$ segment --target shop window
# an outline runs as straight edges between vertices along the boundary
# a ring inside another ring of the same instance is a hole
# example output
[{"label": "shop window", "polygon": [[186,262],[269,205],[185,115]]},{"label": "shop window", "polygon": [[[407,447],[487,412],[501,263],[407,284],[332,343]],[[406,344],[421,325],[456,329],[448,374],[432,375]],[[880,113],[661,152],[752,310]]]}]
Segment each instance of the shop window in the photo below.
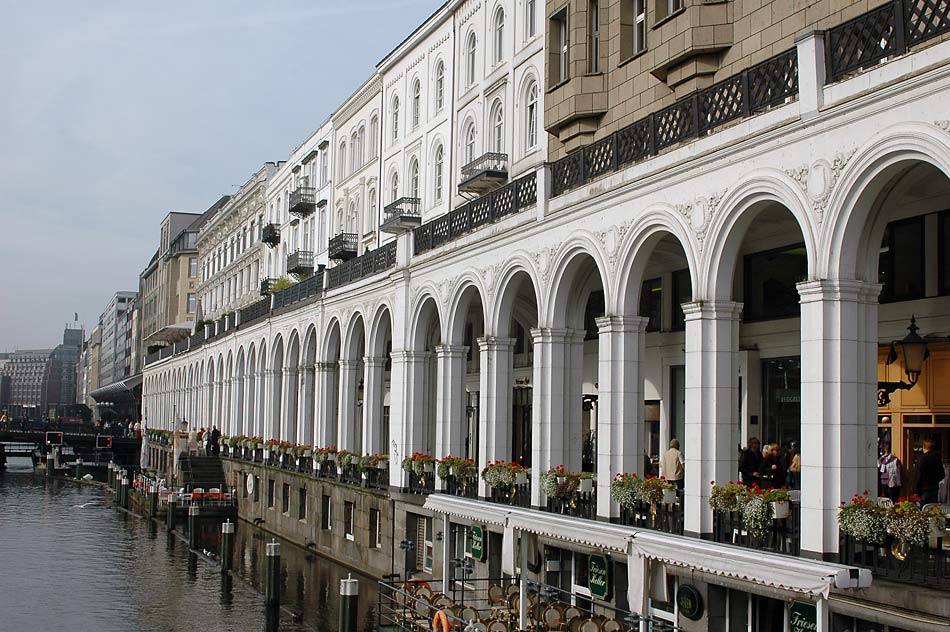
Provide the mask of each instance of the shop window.
[{"label": "shop window", "polygon": [[762,361],[763,414],[762,437],[763,444],[776,442],[787,448],[792,441],[799,442],[801,426],[801,365],[799,356],[767,359]]},{"label": "shop window", "polygon": [[599,336],[599,331],[595,320],[605,314],[605,296],[603,290],[595,291],[590,294],[586,305],[584,323],[586,333],[585,340],[596,340]]},{"label": "shop window", "polygon": [[879,281],[883,286],[880,297],[882,303],[923,298],[925,290],[924,215],[891,223],[887,227],[882,241],[879,259]]},{"label": "shop window", "polygon": [[269,479],[268,482],[267,500],[267,504],[268,508],[273,509],[275,505],[275,497],[276,483],[273,479]]},{"label": "shop window", "polygon": [[746,255],[744,259],[744,318],[746,322],[796,317],[800,315],[799,295],[795,284],[807,277],[807,256],[804,243],[775,249]]},{"label": "shop window", "polygon": [[327,530],[332,530],[332,506],[331,497],[328,495],[322,495],[321,512],[322,521],[321,524],[322,529]]},{"label": "shop window", "polygon": [[674,438],[679,439],[681,446],[681,450],[685,456],[688,443],[686,439],[685,428],[685,379],[686,375],[685,366],[680,365],[670,367],[670,411],[671,431],[670,439]]},{"label": "shop window", "polygon": [[255,503],[260,501],[260,495],[261,481],[260,477],[255,476],[254,481],[253,500]]},{"label": "shop window", "polygon": [[344,537],[349,540],[354,540],[355,506],[353,502],[346,501],[344,504]]},{"label": "shop window", "polygon": [[298,520],[306,520],[307,516],[307,491],[305,487],[300,487],[298,490]]},{"label": "shop window", "polygon": [[281,498],[282,502],[282,507],[281,511],[285,514],[289,514],[290,510],[290,485],[285,482],[282,486],[282,494]]},{"label": "shop window", "polygon": [[649,332],[659,331],[661,329],[662,305],[662,285],[660,277],[643,281],[641,292],[639,315],[649,319],[646,325],[646,331]]},{"label": "shop window", "polygon": [[685,315],[683,311],[682,305],[692,301],[691,277],[688,269],[684,269],[673,272],[672,277],[672,298],[673,302],[671,328],[672,331],[681,331],[685,330]]},{"label": "shop window", "polygon": [[381,514],[379,510],[372,507],[369,511],[369,544],[370,548],[382,548],[382,543]]},{"label": "shop window", "polygon": [[950,211],[945,211],[939,215],[938,256],[938,275],[939,293],[943,295],[950,294]]}]

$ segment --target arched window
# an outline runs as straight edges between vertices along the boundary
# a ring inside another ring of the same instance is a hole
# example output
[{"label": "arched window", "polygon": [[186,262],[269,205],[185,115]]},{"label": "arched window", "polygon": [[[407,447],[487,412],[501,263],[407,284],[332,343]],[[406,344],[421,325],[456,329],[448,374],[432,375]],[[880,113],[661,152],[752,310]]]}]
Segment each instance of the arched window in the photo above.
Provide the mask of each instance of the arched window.
[{"label": "arched window", "polygon": [[532,80],[528,86],[526,93],[525,127],[526,125],[525,148],[530,149],[536,146],[537,142],[538,110],[538,89],[536,81]]},{"label": "arched window", "polygon": [[370,124],[370,158],[375,158],[376,156],[378,141],[378,117],[374,114],[371,119]]},{"label": "arched window", "polygon": [[418,79],[413,82],[411,94],[412,102],[411,109],[412,107],[412,128],[414,129],[418,127],[420,120],[421,112],[420,114],[421,106],[421,87]]},{"label": "arched window", "polygon": [[392,142],[397,142],[399,135],[399,98],[394,96],[392,104],[392,114],[391,118],[392,128]]},{"label": "arched window", "polygon": [[354,173],[360,168],[360,158],[359,160],[360,149],[357,132],[354,130],[351,136],[351,160],[350,173]]},{"label": "arched window", "polygon": [[376,208],[377,202],[375,189],[370,189],[368,196],[368,203],[367,210],[365,214],[364,228],[364,232],[369,232],[373,229],[370,225],[370,218],[376,216],[377,210]]},{"label": "arched window", "polygon": [[504,153],[505,149],[504,136],[504,111],[501,102],[496,102],[492,110],[492,151],[499,153]]},{"label": "arched window", "polygon": [[434,172],[433,176],[434,186],[434,201],[437,203],[441,203],[443,198],[443,176],[444,154],[444,147],[439,143],[434,154]]},{"label": "arched window", "polygon": [[499,7],[495,15],[493,32],[494,38],[494,63],[498,64],[502,62],[504,54],[504,26],[505,18],[504,9]]},{"label": "arched window", "polygon": [[466,129],[466,132],[464,137],[465,141],[464,150],[464,163],[467,164],[472,162],[475,158],[475,131],[474,124],[470,123]]},{"label": "arched window", "polygon": [[525,35],[526,39],[532,38],[536,33],[536,0],[526,0],[525,11]]},{"label": "arched window", "polygon": [[361,126],[358,133],[358,143],[359,149],[358,156],[359,164],[361,165],[365,163],[366,139],[365,127]]},{"label": "arched window", "polygon": [[477,43],[475,33],[470,33],[467,41],[466,50],[466,86],[470,86],[475,83],[476,65],[476,57]]},{"label": "arched window", "polygon": [[399,178],[397,173],[393,173],[391,177],[390,184],[390,202],[393,202],[398,199]]},{"label": "arched window", "polygon": [[419,164],[417,159],[413,158],[410,163],[408,175],[409,183],[409,197],[416,198],[420,198],[419,183]]},{"label": "arched window", "polygon": [[441,111],[444,105],[444,98],[445,68],[443,62],[440,60],[437,64],[435,74],[435,111]]},{"label": "arched window", "polygon": [[346,232],[352,233],[356,233],[358,229],[357,214],[357,206],[355,201],[351,201],[346,220]]},{"label": "arched window", "polygon": [[339,157],[339,177],[342,181],[346,174],[346,143],[344,142],[340,144]]},{"label": "arched window", "polygon": [[336,221],[335,232],[338,234],[344,232],[343,213],[343,209],[342,205],[338,207],[336,215]]}]

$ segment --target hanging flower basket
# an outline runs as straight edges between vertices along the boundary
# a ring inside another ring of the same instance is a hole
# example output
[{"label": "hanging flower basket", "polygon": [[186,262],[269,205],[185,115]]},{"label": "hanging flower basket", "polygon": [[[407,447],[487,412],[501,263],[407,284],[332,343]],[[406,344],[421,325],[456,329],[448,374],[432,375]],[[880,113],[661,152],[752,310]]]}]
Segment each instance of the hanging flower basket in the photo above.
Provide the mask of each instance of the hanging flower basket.
[{"label": "hanging flower basket", "polygon": [[515,462],[497,461],[487,465],[482,471],[481,475],[487,486],[492,489],[509,488],[514,485],[523,484],[527,481],[527,469]]}]

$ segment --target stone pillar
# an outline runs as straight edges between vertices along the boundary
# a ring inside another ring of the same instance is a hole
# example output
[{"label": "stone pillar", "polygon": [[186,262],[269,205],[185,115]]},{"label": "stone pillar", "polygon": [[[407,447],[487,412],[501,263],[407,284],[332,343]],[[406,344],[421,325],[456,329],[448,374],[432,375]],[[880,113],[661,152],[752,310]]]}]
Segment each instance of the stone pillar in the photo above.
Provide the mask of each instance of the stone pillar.
[{"label": "stone pillar", "polygon": [[337,444],[337,378],[337,363],[321,362],[315,365],[315,376],[317,392],[316,397],[315,431],[316,435],[315,445],[325,447]]},{"label": "stone pillar", "polygon": [[825,32],[817,30],[799,36],[795,41],[797,50],[799,77],[799,106],[801,119],[806,120],[817,116],[823,105],[823,92],[825,84],[826,67],[825,50]]},{"label": "stone pillar", "polygon": [[[499,460],[510,460],[512,455],[511,398],[512,389],[511,376],[515,338],[482,337],[478,339],[480,358],[480,395],[479,399],[480,417],[479,424],[481,428],[478,450],[478,467],[481,472],[489,462]],[[479,497],[488,497],[490,492],[483,479],[479,476]]]},{"label": "stone pillar", "polygon": [[684,531],[692,535],[712,534],[712,514],[708,504],[712,481],[723,483],[736,478],[738,436],[738,348],[739,318],[743,304],[729,301],[698,301],[683,304],[686,324],[685,434],[688,438],[684,446],[685,468]]},{"label": "stone pillar", "polygon": [[283,369],[281,377],[282,381],[282,389],[281,394],[282,398],[280,428],[280,439],[287,441],[295,441],[297,433],[296,427],[297,415],[297,392],[296,385],[298,378],[298,370],[294,367],[287,367]]},{"label": "stone pillar", "polygon": [[362,450],[363,454],[386,453],[389,448],[381,443],[382,437],[382,425],[384,397],[384,374],[386,359],[382,357],[363,357],[363,366],[364,396],[362,408],[362,423],[363,427],[362,440]]},{"label": "stone pillar", "polygon": [[[440,345],[435,348],[437,365],[436,432],[435,458],[443,458],[448,455],[461,456],[464,451],[463,430],[465,426],[466,402],[464,384],[466,373],[466,359],[467,347],[459,345]],[[442,482],[437,479],[437,485]]]},{"label": "stone pillar", "polygon": [[337,444],[339,448],[355,452],[361,448],[361,436],[360,427],[361,419],[358,418],[356,402],[361,369],[360,360],[340,359],[339,364],[339,386],[338,439]]},{"label": "stone pillar", "polygon": [[569,444],[567,429],[570,419],[570,395],[573,389],[570,383],[571,374],[573,331],[562,328],[536,328],[531,330],[534,346],[532,433],[531,506],[540,507],[546,500],[541,496],[540,479],[541,473],[559,464],[566,464]]},{"label": "stone pillar", "polygon": [[263,384],[265,395],[262,400],[262,408],[263,412],[262,425],[262,436],[266,441],[276,437],[279,427],[279,419],[275,418],[274,402],[279,398],[279,381],[281,378],[281,371],[277,369],[264,369],[264,384]]},{"label": "stone pillar", "polygon": [[818,558],[833,558],[838,550],[837,510],[841,501],[846,501],[867,489],[876,490],[877,338],[877,303],[881,285],[857,281],[822,280],[798,283],[801,300],[801,424],[802,467],[801,476],[801,554]]},{"label": "stone pillar", "polygon": [[390,437],[395,446],[390,452],[390,485],[396,487],[405,487],[408,483],[408,478],[400,466],[402,458],[424,448],[425,420],[425,375],[429,356],[429,352],[405,351],[392,350],[391,356],[393,365],[392,376],[392,396]]},{"label": "stone pillar", "polygon": [[296,443],[304,445],[312,445],[314,441],[314,411],[315,366],[311,365],[300,367],[300,383],[298,395],[298,419]]},{"label": "stone pillar", "polygon": [[207,421],[205,425],[206,429],[209,429],[214,425],[222,426],[224,422],[224,383],[222,379],[219,379],[214,382],[213,389],[213,413]]},{"label": "stone pillar", "polygon": [[597,516],[605,519],[619,516],[619,506],[610,500],[610,484],[616,474],[622,472],[642,474],[641,469],[643,449],[643,391],[642,360],[644,356],[645,330],[649,318],[605,316],[596,319],[599,333],[599,346],[597,420]]}]

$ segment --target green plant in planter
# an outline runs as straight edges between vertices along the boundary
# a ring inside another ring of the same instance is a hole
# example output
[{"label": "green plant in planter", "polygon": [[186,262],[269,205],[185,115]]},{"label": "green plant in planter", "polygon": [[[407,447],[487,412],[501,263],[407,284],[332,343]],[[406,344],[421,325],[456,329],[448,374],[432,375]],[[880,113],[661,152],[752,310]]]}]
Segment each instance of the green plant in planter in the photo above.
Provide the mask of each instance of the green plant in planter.
[{"label": "green plant in planter", "polygon": [[477,473],[477,465],[474,460],[468,458],[448,456],[438,461],[436,471],[438,477],[443,480],[454,474],[457,477],[461,478],[473,476]]},{"label": "green plant in planter", "polygon": [[346,450],[342,450],[337,453],[337,463],[339,468],[345,468],[353,464],[359,462],[360,455]]},{"label": "green plant in planter", "polygon": [[487,486],[491,488],[509,488],[515,485],[519,474],[527,474],[528,469],[517,463],[504,461],[500,460],[489,464],[482,470],[481,475]]},{"label": "green plant in planter", "polygon": [[403,470],[415,472],[418,476],[422,476],[427,466],[431,466],[435,463],[435,459],[431,456],[420,452],[416,452],[409,456],[405,457],[401,464]]},{"label": "green plant in planter", "polygon": [[611,499],[623,508],[629,510],[633,510],[641,499],[640,489],[644,481],[636,474],[618,473],[611,483],[610,489]]},{"label": "green plant in planter", "polygon": [[857,540],[873,544],[883,544],[888,534],[887,529],[887,511],[872,498],[867,491],[864,495],[855,495],[850,502],[845,505],[844,501],[838,511],[837,519],[840,532]]},{"label": "green plant in planter", "polygon": [[327,447],[315,448],[314,451],[314,457],[320,465],[326,464],[330,460],[331,456],[336,457],[338,451],[337,450],[336,446],[325,446]]},{"label": "green plant in planter", "polygon": [[382,469],[388,464],[388,455],[379,453],[376,454],[364,455],[360,461],[359,467],[361,472],[365,472]]},{"label": "green plant in planter", "polygon": [[568,471],[562,464],[543,472],[540,476],[541,489],[548,498],[567,498],[572,496],[578,491],[583,473]]},{"label": "green plant in planter", "polygon": [[675,485],[662,478],[648,476],[642,480],[639,490],[640,499],[648,504],[662,504],[665,491],[675,490]]},{"label": "green plant in planter", "polygon": [[908,498],[901,497],[898,503],[887,509],[885,517],[887,532],[899,540],[917,546],[925,546],[928,542],[932,527],[942,530],[945,526],[945,517],[938,507],[930,507],[927,511],[923,511],[917,506],[922,500],[916,496],[912,496]]},{"label": "green plant in planter", "polygon": [[712,488],[708,503],[714,513],[727,513],[740,511],[742,506],[749,495],[749,488],[738,482],[730,481],[725,485],[717,485],[711,480]]},{"label": "green plant in planter", "polygon": [[288,288],[296,284],[296,282],[287,277],[280,277],[272,282],[269,287],[271,293],[276,293]]}]

